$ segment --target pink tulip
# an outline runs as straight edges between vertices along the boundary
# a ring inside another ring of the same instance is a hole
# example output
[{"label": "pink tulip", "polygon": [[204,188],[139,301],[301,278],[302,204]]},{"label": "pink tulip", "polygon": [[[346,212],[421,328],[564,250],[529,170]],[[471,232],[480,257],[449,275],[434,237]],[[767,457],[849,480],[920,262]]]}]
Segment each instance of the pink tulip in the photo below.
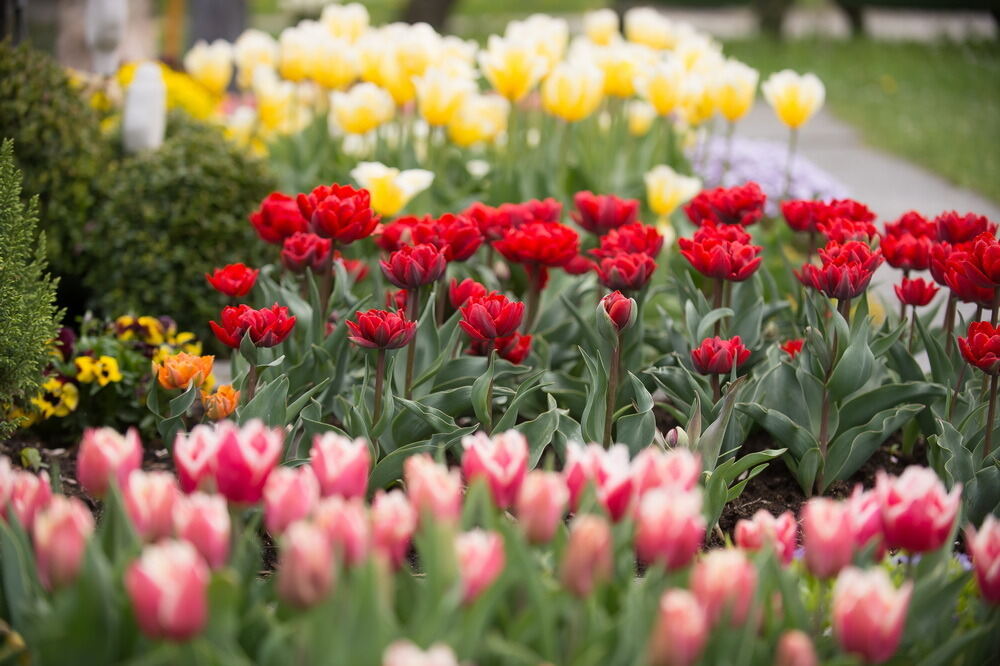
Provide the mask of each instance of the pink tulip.
[{"label": "pink tulip", "polygon": [[314,605],[323,599],[332,588],[334,581],[334,564],[332,546],[323,531],[317,526],[307,521],[297,521],[288,527],[283,536],[279,561],[277,590],[280,598],[291,605],[302,608]]},{"label": "pink tulip", "polygon": [[751,608],[757,581],[756,570],[743,551],[736,549],[710,550],[693,568],[690,585],[692,591],[703,607],[710,624],[715,624],[724,616],[728,618],[731,625],[736,626],[745,623]]},{"label": "pink tulip", "polygon": [[686,448],[674,448],[665,452],[655,447],[648,447],[640,452],[632,462],[632,473],[635,490],[638,497],[655,488],[666,487],[686,491],[696,487],[702,472],[702,467],[699,457]]},{"label": "pink tulip", "polygon": [[313,521],[327,536],[335,550],[335,555],[344,561],[347,566],[357,566],[367,557],[370,546],[370,532],[368,512],[363,500],[359,498],[345,499],[341,497],[333,496],[321,500],[313,513]]},{"label": "pink tulip", "polygon": [[505,554],[503,540],[497,532],[475,529],[456,536],[455,544],[456,554],[463,590],[463,602],[469,604],[476,600],[488,587],[492,585],[503,571],[505,564]]},{"label": "pink tulip", "polygon": [[345,498],[364,497],[366,493],[371,457],[367,441],[359,438],[352,440],[332,432],[328,432],[314,437],[310,454],[311,464],[319,483],[322,496],[338,495]]},{"label": "pink tulip", "polygon": [[16,472],[12,467],[9,458],[5,455],[0,455],[0,514],[5,513],[13,488]]},{"label": "pink tulip", "polygon": [[813,643],[809,636],[801,630],[787,630],[780,638],[777,647],[775,659],[775,666],[818,666],[819,662]]},{"label": "pink tulip", "polygon": [[1000,522],[992,515],[988,515],[978,531],[971,525],[966,528],[966,542],[969,553],[972,559],[978,583],[983,598],[994,604],[1000,604]]},{"label": "pink tulip", "polygon": [[167,540],[146,547],[139,558],[130,565],[125,576],[125,586],[133,605],[139,628],[150,638],[183,641],[199,633],[206,623],[208,610],[207,591],[210,576],[207,565],[194,547],[185,541]]},{"label": "pink tulip", "polygon": [[48,589],[58,588],[72,582],[77,576],[81,567],[87,543],[95,528],[93,516],[87,506],[79,499],[56,494],[46,508],[39,512],[34,521],[33,539],[36,564],[42,584]]},{"label": "pink tulip", "polygon": [[487,481],[494,501],[499,508],[506,509],[514,503],[527,471],[528,447],[527,441],[521,433],[515,430],[508,431],[491,437],[482,432],[461,438],[464,451],[462,459],[462,472],[470,486],[474,480],[481,478]]},{"label": "pink tulip", "polygon": [[139,468],[142,460],[142,446],[137,430],[131,427],[124,436],[111,428],[90,428],[85,430],[79,449],[77,460],[77,478],[87,492],[96,497],[103,497],[108,489],[109,483],[113,480],[120,486],[124,483],[131,471]]},{"label": "pink tulip", "polygon": [[650,641],[649,661],[656,666],[689,666],[697,661],[706,643],[709,627],[705,612],[693,594],[684,589],[670,589],[661,596],[658,615]]},{"label": "pink tulip", "polygon": [[961,503],[961,484],[956,484],[949,495],[934,471],[926,467],[910,466],[898,477],[890,477],[883,472],[877,474],[876,491],[879,500],[886,545],[890,548],[902,548],[914,553],[931,551],[941,547],[950,536]]},{"label": "pink tulip", "polygon": [[877,494],[873,491],[864,491],[862,486],[858,483],[847,502],[851,521],[855,549],[860,550],[874,544],[874,557],[876,561],[881,561],[885,553],[881,508]]},{"label": "pink tulip", "polygon": [[887,661],[897,650],[903,631],[913,586],[911,582],[906,582],[899,590],[895,589],[884,569],[876,568],[865,571],[849,566],[841,572],[834,587],[832,621],[834,632],[842,650],[859,655],[869,663],[877,664]]},{"label": "pink tulip", "polygon": [[385,556],[394,568],[399,568],[405,560],[417,525],[418,513],[405,494],[401,490],[395,489],[388,492],[380,490],[376,493],[371,507],[372,541],[375,550]]},{"label": "pink tulip", "polygon": [[213,570],[225,565],[229,555],[231,527],[230,517],[225,499],[220,495],[197,492],[179,497],[174,507],[173,520],[176,536],[192,544]]},{"label": "pink tulip", "polygon": [[421,650],[418,646],[407,640],[398,640],[387,647],[383,655],[382,666],[459,666],[459,662],[453,650],[445,644],[437,643],[430,646],[426,651]]},{"label": "pink tulip", "polygon": [[705,535],[706,522],[702,512],[702,500],[699,490],[686,491],[663,488],[658,488],[648,492],[640,501],[636,519],[635,546],[638,557],[645,562],[662,564],[669,570],[676,570],[687,566],[697,553]]},{"label": "pink tulip", "polygon": [[851,510],[847,503],[825,498],[812,498],[803,507],[801,513],[806,564],[813,575],[822,578],[832,577],[851,562],[854,550]]},{"label": "pink tulip", "polygon": [[260,501],[267,478],[274,468],[282,452],[284,435],[283,430],[267,428],[260,420],[254,420],[238,429],[231,428],[219,433],[220,438],[215,474],[218,491],[231,502],[241,504],[253,504]]},{"label": "pink tulip", "polygon": [[562,563],[561,580],[568,590],[576,596],[582,598],[588,597],[598,584],[611,578],[613,563],[613,542],[610,524],[605,518],[590,514],[579,514],[573,520],[570,526],[569,537]]},{"label": "pink tulip", "polygon": [[27,532],[31,532],[35,519],[39,512],[49,505],[53,495],[48,473],[44,471],[38,475],[25,471],[18,470],[13,473],[13,482],[10,492],[9,501],[12,509],[18,520]]},{"label": "pink tulip", "polygon": [[519,492],[516,504],[516,513],[519,524],[530,542],[538,544],[545,543],[551,540],[560,524],[567,509],[569,498],[569,492],[561,475],[557,473],[534,470],[527,474]]},{"label": "pink tulip", "polygon": [[598,500],[616,523],[624,516],[632,504],[633,484],[628,449],[624,444],[616,444],[607,449],[598,444],[591,444],[585,447],[575,443],[570,443],[567,448],[567,458],[563,473],[570,492],[570,501],[572,509],[576,511],[587,484],[592,483],[596,486]]},{"label": "pink tulip", "polygon": [[745,551],[756,551],[767,545],[772,548],[783,564],[787,565],[792,561],[797,542],[798,525],[792,512],[787,511],[776,518],[768,511],[760,509],[753,516],[751,520],[742,519],[737,522],[735,530],[735,540],[737,545]]},{"label": "pink tulip", "polygon": [[457,521],[461,513],[462,493],[462,486],[460,474],[456,469],[449,470],[443,465],[434,462],[429,454],[411,455],[404,463],[404,480],[408,496],[422,521],[427,514],[440,521],[452,522]]},{"label": "pink tulip", "polygon": [[173,456],[181,489],[187,493],[197,490],[213,490],[216,461],[220,440],[226,433],[238,430],[232,422],[219,422],[215,427],[204,425],[196,425],[188,434],[178,433],[174,445]]},{"label": "pink tulip", "polygon": [[280,535],[292,522],[308,517],[319,500],[319,484],[311,468],[304,465],[296,468],[286,467],[277,467],[268,477],[263,490],[265,527],[273,535]]},{"label": "pink tulip", "polygon": [[173,511],[179,492],[177,481],[172,474],[165,472],[145,472],[141,470],[134,470],[127,479],[123,487],[123,496],[125,507],[136,533],[145,541],[152,542],[173,535]]}]

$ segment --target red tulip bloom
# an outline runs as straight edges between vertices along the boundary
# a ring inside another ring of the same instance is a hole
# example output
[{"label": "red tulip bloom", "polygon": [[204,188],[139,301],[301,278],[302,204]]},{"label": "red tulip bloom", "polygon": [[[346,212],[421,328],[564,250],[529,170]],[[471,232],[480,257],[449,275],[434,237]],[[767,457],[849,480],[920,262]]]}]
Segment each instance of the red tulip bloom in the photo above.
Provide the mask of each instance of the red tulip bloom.
[{"label": "red tulip bloom", "polygon": [[875,218],[875,214],[871,211],[865,205],[850,199],[825,201],[797,200],[782,202],[781,211],[788,224],[793,230],[805,232],[819,232],[821,224],[829,223],[832,219],[839,218],[845,219],[858,223],[871,223]]},{"label": "red tulip bloom", "polygon": [[878,231],[872,223],[863,221],[856,221],[846,218],[835,217],[817,224],[818,231],[825,236],[827,240],[842,243],[853,240],[869,243],[878,236]]},{"label": "red tulip bloom", "polygon": [[991,308],[994,296],[994,289],[982,287],[976,282],[969,279],[968,274],[972,269],[970,265],[971,261],[969,252],[953,248],[946,261],[943,272],[944,283],[952,292],[955,297],[964,302],[974,303],[985,308]]},{"label": "red tulip bloom", "polygon": [[500,214],[498,209],[476,201],[461,214],[473,221],[478,227],[481,234],[486,240],[491,242],[502,239],[508,227],[508,220]]},{"label": "red tulip bloom", "polygon": [[613,291],[602,298],[599,304],[599,308],[606,315],[616,331],[620,332],[632,325],[635,321],[637,314],[637,305],[635,300],[625,296],[619,291]]},{"label": "red tulip bloom", "polygon": [[596,268],[601,284],[607,288],[613,290],[635,291],[644,288],[648,283],[657,267],[656,263],[649,255],[642,253],[628,253],[622,252],[615,255],[602,258]]},{"label": "red tulip bloom", "polygon": [[524,312],[524,304],[520,302],[512,302],[503,295],[497,292],[491,292],[485,296],[467,301],[460,309],[463,319],[459,323],[463,330],[474,340],[492,343],[498,339],[513,335],[522,323]]},{"label": "red tulip bloom", "polygon": [[921,214],[915,211],[909,211],[903,215],[894,222],[889,222],[885,223],[885,233],[883,237],[892,236],[898,236],[911,235],[918,238],[926,237],[933,241],[937,239],[938,232],[936,224],[925,217]]},{"label": "red tulip bloom", "polygon": [[531,222],[515,228],[509,229],[503,239],[493,243],[494,247],[509,261],[522,264],[529,268],[562,266],[575,259],[579,252],[579,237],[576,231],[567,226],[554,222]]},{"label": "red tulip bloom", "polygon": [[563,266],[563,270],[570,275],[583,275],[597,269],[595,262],[583,255],[578,255]]},{"label": "red tulip bloom", "polygon": [[746,245],[751,244],[752,238],[751,234],[747,233],[744,228],[738,225],[718,225],[708,220],[705,224],[695,230],[692,238],[695,242],[699,242],[705,239],[710,238],[722,240],[731,243],[740,243]]},{"label": "red tulip bloom", "polygon": [[376,241],[381,248],[390,252],[411,244],[430,244],[442,250],[447,261],[464,261],[471,257],[483,242],[483,236],[478,225],[469,217],[447,214],[438,219],[428,216],[421,218],[411,216],[400,218],[391,224],[382,226]]},{"label": "red tulip bloom", "polygon": [[967,337],[958,337],[958,344],[962,355],[968,363],[988,374],[995,375],[1000,375],[1000,327],[994,327],[989,322],[981,321],[971,323],[968,328]]},{"label": "red tulip bloom", "polygon": [[258,210],[250,214],[249,220],[261,239],[265,242],[273,244],[282,244],[286,238],[298,232],[302,232],[308,230],[308,220],[303,217],[295,200],[290,196],[277,192],[272,192],[262,202]]},{"label": "red tulip bloom", "polygon": [[344,258],[338,250],[333,253],[333,261],[339,263],[344,267],[345,271],[352,281],[356,283],[361,281],[368,275],[369,267],[364,261],[356,259]]},{"label": "red tulip bloom", "polygon": [[402,311],[391,312],[382,310],[373,309],[366,312],[356,312],[357,322],[349,320],[345,323],[349,330],[348,339],[361,347],[375,349],[394,349],[401,348],[407,345],[415,335],[417,326],[416,322],[407,320]]},{"label": "red tulip bloom", "polygon": [[562,204],[554,198],[548,198],[543,200],[534,199],[520,203],[503,203],[497,209],[498,213],[508,227],[515,227],[535,222],[559,222],[562,211]]},{"label": "red tulip bloom", "polygon": [[385,297],[386,307],[392,309],[405,311],[407,306],[408,294],[407,290],[403,289],[387,292]]},{"label": "red tulip bloom", "polygon": [[800,338],[796,339],[790,339],[780,345],[780,349],[789,355],[792,360],[801,352],[804,344],[804,340]]},{"label": "red tulip bloom", "polygon": [[297,232],[285,240],[281,253],[282,264],[290,271],[297,273],[302,273],[308,268],[317,273],[326,271],[330,267],[332,252],[332,241],[307,232]]},{"label": "red tulip bloom", "polygon": [[909,271],[917,271],[929,269],[931,260],[931,253],[934,243],[930,237],[924,236],[918,236],[908,233],[904,233],[896,235],[882,235],[880,247],[887,263],[896,268]]},{"label": "red tulip bloom", "polygon": [[249,334],[252,343],[259,347],[272,347],[280,343],[288,336],[295,324],[296,317],[288,315],[288,308],[276,304],[269,308],[256,310],[246,305],[228,306],[222,310],[221,316],[222,324],[210,321],[210,327],[221,342],[232,348],[238,348],[244,336]]},{"label": "red tulip bloom", "polygon": [[444,253],[433,245],[425,244],[406,246],[390,254],[387,260],[381,260],[380,265],[385,276],[391,283],[398,287],[410,290],[435,282],[444,274],[447,264]]},{"label": "red tulip bloom", "polygon": [[227,265],[222,268],[218,268],[211,274],[206,274],[207,281],[219,292],[233,298],[240,298],[248,294],[253,287],[259,274],[259,269],[252,269],[241,263]]},{"label": "red tulip bloom", "polygon": [[388,224],[378,224],[373,236],[375,242],[378,247],[387,252],[394,252],[405,246],[414,244],[412,232],[414,227],[421,222],[421,218],[414,216],[403,216]]},{"label": "red tulip bloom", "polygon": [[964,267],[966,277],[981,288],[992,289],[1000,289],[1000,241],[990,233],[982,233],[973,240]]},{"label": "red tulip bloom", "polygon": [[372,209],[370,203],[370,193],[364,189],[356,189],[347,185],[334,184],[330,186],[318,186],[308,194],[298,194],[297,203],[302,216],[308,219],[313,232],[320,236],[333,239],[336,243],[345,245],[366,237],[370,236],[377,226],[379,219]]},{"label": "red tulip bloom", "polygon": [[732,372],[733,368],[742,365],[749,357],[751,352],[742,342],[739,335],[727,340],[717,337],[704,339],[700,346],[691,351],[692,362],[698,372],[704,374],[728,374]]},{"label": "red tulip bloom", "polygon": [[727,242],[717,237],[703,236],[701,240],[679,239],[678,244],[681,253],[697,271],[708,277],[737,282],[746,280],[755,272],[762,262],[760,255],[763,247],[735,242]]},{"label": "red tulip bloom", "polygon": [[894,286],[895,292],[902,304],[909,306],[923,306],[928,304],[938,292],[938,287],[931,281],[920,278],[915,279],[903,278],[901,284]]},{"label": "red tulip bloom", "polygon": [[756,182],[749,182],[744,185],[727,188],[719,187],[703,191],[696,196],[684,208],[685,213],[694,224],[699,226],[708,220],[721,224],[738,224],[746,227],[757,222],[763,215],[766,197]]},{"label": "red tulip bloom", "polygon": [[939,241],[932,244],[929,263],[928,267],[933,278],[940,286],[947,286],[946,275],[948,271],[948,261],[952,253],[956,251],[964,251],[961,246],[955,246],[950,243],[942,241]]},{"label": "red tulip bloom", "polygon": [[480,298],[487,295],[488,291],[484,285],[470,278],[466,278],[462,282],[458,282],[456,278],[452,278],[449,288],[449,300],[452,307],[456,310],[460,308],[471,299]]},{"label": "red tulip bloom", "polygon": [[982,233],[997,234],[997,224],[991,221],[987,217],[970,213],[960,217],[955,210],[938,215],[934,220],[937,230],[937,239],[955,244],[971,241]]},{"label": "red tulip bloom", "polygon": [[498,355],[502,358],[516,365],[520,365],[527,357],[530,353],[532,340],[532,335],[524,335],[516,332],[511,335],[497,339],[495,344]]},{"label": "red tulip bloom", "polygon": [[613,229],[600,239],[600,248],[590,251],[597,257],[612,256],[621,252],[636,253],[644,253],[654,258],[658,255],[662,248],[664,237],[653,227],[638,222]]},{"label": "red tulip bloom", "polygon": [[857,241],[849,241],[843,244],[832,242],[828,243],[825,248],[818,250],[823,265],[806,264],[796,275],[803,284],[823,292],[830,298],[841,300],[850,300],[864,292],[876,270],[883,260],[880,250],[872,250],[868,244]]},{"label": "red tulip bloom", "polygon": [[635,199],[625,199],[612,195],[597,195],[589,191],[581,191],[574,196],[574,203],[576,210],[571,213],[572,219],[581,227],[595,234],[600,235],[622,226],[636,222],[638,213],[639,201]]}]

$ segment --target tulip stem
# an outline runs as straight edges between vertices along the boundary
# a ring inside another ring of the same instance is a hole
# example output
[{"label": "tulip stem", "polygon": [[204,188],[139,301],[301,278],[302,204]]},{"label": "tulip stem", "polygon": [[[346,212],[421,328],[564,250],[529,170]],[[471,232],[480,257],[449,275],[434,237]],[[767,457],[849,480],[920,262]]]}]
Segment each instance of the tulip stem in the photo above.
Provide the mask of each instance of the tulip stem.
[{"label": "tulip stem", "polygon": [[544,267],[540,266],[528,265],[527,270],[529,281],[529,288],[527,296],[526,310],[526,314],[523,321],[522,330],[525,334],[530,333],[534,326],[538,313],[540,302]]},{"label": "tulip stem", "polygon": [[[493,374],[491,371],[487,387],[486,404],[488,423],[482,424],[487,435],[491,434],[493,421],[492,417],[493,411]],[[487,357],[487,367],[492,368],[496,351],[495,346],[495,340],[491,339],[488,343],[489,347]]]},{"label": "tulip stem", "polygon": [[[916,329],[917,317],[916,306],[912,306],[909,336],[908,351],[912,354],[914,347],[915,341],[917,333]],[[904,306],[904,317],[905,315],[905,304]]]},{"label": "tulip stem", "polygon": [[435,318],[436,323],[439,327],[443,324],[445,308],[448,301],[447,276],[447,269],[441,276],[438,281],[438,297],[436,305]]},{"label": "tulip stem", "polygon": [[610,367],[606,403],[603,443],[605,447],[609,447],[612,442],[612,431],[619,379],[622,345],[622,336],[619,332],[615,338]]},{"label": "tulip stem", "polygon": [[808,233],[807,263],[811,263],[814,255],[816,252],[816,241],[817,231],[814,229],[810,229]]},{"label": "tulip stem", "polygon": [[[409,342],[407,350],[407,362],[404,387],[404,394],[407,400],[412,398],[412,388],[416,350],[416,345],[417,335],[414,335]],[[419,321],[420,287],[408,290],[408,300],[407,309],[414,321]]]},{"label": "tulip stem", "polygon": [[846,298],[838,300],[838,311],[844,318],[849,328],[851,324],[851,300]]},{"label": "tulip stem", "polygon": [[724,186],[731,164],[733,137],[736,125],[734,122],[728,122],[725,135],[725,152],[720,179],[720,185]]},{"label": "tulip stem", "polygon": [[710,377],[710,384],[712,389],[713,399],[713,403],[716,404],[721,400],[721,385],[720,376],[717,374],[712,374]]},{"label": "tulip stem", "polygon": [[792,181],[793,165],[796,153],[798,140],[798,130],[793,127],[790,131],[787,158],[785,168],[785,182],[781,199],[786,200],[789,198]]},{"label": "tulip stem", "polygon": [[996,417],[998,397],[998,384],[1000,384],[1000,375],[992,374],[990,381],[990,389],[988,413],[986,423],[983,458],[985,462],[990,456],[992,445],[992,435],[996,425]]},{"label": "tulip stem", "polygon": [[372,426],[376,425],[381,417],[382,409],[383,393],[386,358],[386,350],[381,348],[377,352],[375,383],[375,391]]},{"label": "tulip stem", "polygon": [[[725,280],[722,278],[717,278],[714,289],[713,298],[713,309],[718,309],[723,308],[725,287]],[[714,334],[716,337],[720,335],[721,329],[721,319],[717,319],[714,328]]]},{"label": "tulip stem", "polygon": [[329,315],[328,311],[333,289],[334,270],[332,262],[335,260],[331,258],[331,262],[320,275],[320,316],[325,322]]},{"label": "tulip stem", "polygon": [[944,325],[945,329],[945,338],[944,342],[947,357],[950,358],[952,354],[953,340],[952,339],[957,306],[957,300],[954,292],[950,292],[947,302]]},{"label": "tulip stem", "polygon": [[258,380],[258,374],[256,364],[251,362],[247,373],[245,389],[244,388],[245,400],[244,404],[248,404],[254,397],[256,391]]},{"label": "tulip stem", "polygon": [[1000,285],[994,291],[994,295],[990,320],[991,326],[996,327],[1000,318]]}]

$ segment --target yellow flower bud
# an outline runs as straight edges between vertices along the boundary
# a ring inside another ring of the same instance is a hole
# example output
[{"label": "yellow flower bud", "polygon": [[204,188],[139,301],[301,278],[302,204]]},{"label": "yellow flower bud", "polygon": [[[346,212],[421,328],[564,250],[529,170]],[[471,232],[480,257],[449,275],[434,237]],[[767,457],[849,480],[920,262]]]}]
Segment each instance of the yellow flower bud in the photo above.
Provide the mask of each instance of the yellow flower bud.
[{"label": "yellow flower bud", "polygon": [[492,35],[488,40],[487,49],[479,53],[479,63],[484,75],[497,92],[512,102],[516,102],[524,98],[538,82],[548,69],[546,60],[538,55],[530,43],[518,42]]},{"label": "yellow flower bud", "polygon": [[714,105],[723,117],[730,122],[736,122],[747,114],[752,106],[754,101],[759,74],[756,70],[736,60],[728,60],[716,73],[712,81],[712,94],[714,98]]},{"label": "yellow flower bud", "polygon": [[433,172],[421,169],[400,170],[377,162],[361,162],[350,173],[352,178],[362,187],[370,191],[372,208],[381,215],[390,217],[399,213],[413,197],[429,187],[434,180]]},{"label": "yellow flower bud", "polygon": [[800,127],[804,124],[822,107],[825,97],[825,89],[820,79],[811,73],[801,75],[791,70],[782,70],[771,75],[762,85],[763,95],[781,122],[793,129]]},{"label": "yellow flower bud", "polygon": [[644,175],[647,193],[647,201],[651,210],[658,215],[667,216],[699,192],[702,186],[701,181],[697,178],[680,175],[667,165],[658,165]]},{"label": "yellow flower bud", "polygon": [[655,62],[655,55],[645,47],[636,44],[618,43],[610,46],[594,48],[594,58],[604,75],[604,91],[606,95],[625,98],[632,97],[636,93],[635,82],[638,75],[648,66]]},{"label": "yellow flower bud", "polygon": [[558,65],[545,80],[541,88],[542,105],[547,112],[569,122],[575,122],[583,119],[594,113],[600,105],[604,95],[604,75],[596,65],[583,61],[569,61]]},{"label": "yellow flower bud", "polygon": [[608,8],[586,12],[583,18],[583,27],[584,33],[589,40],[598,45],[607,45],[619,38],[619,20],[618,15],[614,10]]},{"label": "yellow flower bud", "polygon": [[232,78],[233,66],[233,50],[229,43],[221,39],[209,44],[204,41],[198,41],[185,56],[183,62],[186,72],[194,79],[203,85],[212,93],[219,96],[223,95]]}]

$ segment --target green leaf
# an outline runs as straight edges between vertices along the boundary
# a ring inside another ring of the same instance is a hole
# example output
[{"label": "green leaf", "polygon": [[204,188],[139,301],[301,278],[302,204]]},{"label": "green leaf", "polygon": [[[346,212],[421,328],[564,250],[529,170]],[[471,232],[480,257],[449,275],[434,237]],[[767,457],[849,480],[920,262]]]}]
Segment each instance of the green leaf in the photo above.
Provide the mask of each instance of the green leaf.
[{"label": "green leaf", "polygon": [[282,375],[258,388],[257,392],[247,404],[240,407],[237,411],[237,422],[242,424],[254,419],[261,419],[266,425],[274,427],[282,427],[286,425],[286,405],[289,382],[286,376]]},{"label": "green leaf", "polygon": [[809,431],[792,421],[784,414],[776,410],[765,408],[753,403],[738,403],[737,408],[741,411],[748,414],[762,427],[766,430],[779,442],[787,447],[790,455],[797,460],[801,459],[811,449],[818,449],[818,442]]},{"label": "green leaf", "polygon": [[632,372],[628,370],[628,377],[633,394],[633,405],[635,413],[619,418],[615,424],[616,432],[615,440],[626,444],[633,455],[651,444],[656,432],[655,416],[652,411],[654,402],[649,392],[642,383]]},{"label": "green leaf", "polygon": [[860,394],[843,403],[839,411],[840,417],[839,429],[843,431],[870,421],[875,414],[905,403],[928,404],[947,395],[947,389],[942,385],[919,381],[886,384]]},{"label": "green leaf", "polygon": [[827,489],[832,482],[848,478],[862,466],[890,435],[911,419],[923,408],[919,405],[906,405],[885,410],[873,416],[868,423],[844,431],[831,441],[828,449],[827,458],[824,468],[823,486],[821,490]]},{"label": "green leaf", "polygon": [[745,377],[730,383],[727,391],[722,400],[722,404],[717,417],[709,426],[699,438],[697,451],[701,455],[703,468],[710,473],[716,467],[724,438],[732,416],[736,399],[746,379]]},{"label": "green leaf", "polygon": [[389,453],[378,462],[373,469],[369,478],[369,486],[371,490],[388,487],[392,483],[402,477],[403,463],[409,456],[424,452],[435,453],[439,450],[449,448],[467,435],[472,434],[478,426],[463,427],[447,433],[440,433],[425,441],[417,442],[401,447]]},{"label": "green leaf", "polygon": [[585,363],[590,381],[587,387],[587,398],[581,421],[584,438],[588,441],[601,441],[603,437],[606,403],[605,403],[608,387],[608,379],[602,366],[583,349],[579,348],[580,353]]},{"label": "green leaf", "polygon": [[535,419],[517,424],[514,428],[521,432],[527,440],[529,445],[529,469],[535,469],[545,449],[551,441],[558,428],[560,419],[560,413],[565,413],[565,410],[559,410],[555,398],[549,394],[548,398],[548,410],[538,415]]},{"label": "green leaf", "polygon": [[294,422],[301,411],[310,400],[327,386],[331,381],[328,376],[314,386],[304,392],[293,402],[285,409],[285,422]]},{"label": "green leaf", "polygon": [[520,407],[534,392],[549,386],[549,384],[542,384],[537,382],[545,375],[545,370],[538,370],[525,378],[519,383],[515,393],[508,404],[501,417],[494,426],[495,432],[502,432],[511,429],[516,423]]},{"label": "green leaf", "polygon": [[496,352],[491,350],[486,372],[475,380],[472,386],[471,400],[473,408],[477,418],[486,431],[490,433],[492,426],[492,390],[494,378],[494,367]]},{"label": "green leaf", "polygon": [[691,342],[696,346],[703,340],[710,336],[716,323],[725,318],[733,317],[735,314],[733,310],[729,308],[719,308],[711,311],[699,321],[696,336]]},{"label": "green leaf", "polygon": [[866,384],[873,374],[875,363],[875,358],[869,345],[866,335],[856,335],[851,341],[843,355],[839,360],[827,383],[828,389],[832,400],[838,400],[856,391]]}]

